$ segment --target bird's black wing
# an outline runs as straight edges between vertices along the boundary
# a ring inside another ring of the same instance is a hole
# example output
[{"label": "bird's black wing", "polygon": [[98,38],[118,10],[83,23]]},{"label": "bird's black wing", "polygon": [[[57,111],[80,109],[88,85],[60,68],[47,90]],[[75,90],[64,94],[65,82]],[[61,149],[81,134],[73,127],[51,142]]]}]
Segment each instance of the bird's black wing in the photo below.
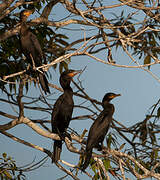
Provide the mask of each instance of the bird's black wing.
[{"label": "bird's black wing", "polygon": [[[54,108],[53,108],[51,120],[52,132],[55,133],[59,134],[58,131],[59,118],[58,118],[60,113],[60,109],[64,98],[64,94],[62,94],[57,100],[55,104],[54,103]],[[62,150],[62,141],[60,140],[54,140],[53,150],[52,159],[52,163],[55,162],[56,162],[60,159],[60,155]]]},{"label": "bird's black wing", "polygon": [[[42,61],[43,55],[41,48],[36,36],[31,32],[29,31],[25,37],[22,37],[23,42],[22,40],[21,44],[22,42],[22,47],[24,54],[28,60],[31,65],[33,66],[33,64],[37,67],[42,65]],[[50,92],[48,84],[48,81],[45,75],[45,74],[41,68],[41,72],[38,72],[39,81],[41,86],[45,93],[46,95],[47,91],[49,94]]]},{"label": "bird's black wing", "polygon": [[[43,56],[43,53],[39,42],[37,38],[27,27],[25,23],[22,23],[20,31],[21,49],[27,60],[32,66],[33,69],[30,70],[34,70],[34,68],[34,67],[38,67],[42,65],[42,60],[44,59],[45,64],[46,62],[45,56]],[[37,75],[39,79],[39,82],[42,88],[46,95],[47,92],[50,93],[48,82],[47,78],[46,78],[45,74],[42,69],[40,71],[36,71]],[[34,75],[35,75],[35,71],[34,71]]]},{"label": "bird's black wing", "polygon": [[92,156],[92,150],[94,147],[98,147],[100,142],[102,143],[106,134],[108,131],[110,125],[111,119],[112,121],[112,116],[108,110],[107,108],[107,110],[103,110],[99,115],[97,119],[94,122],[91,127],[89,131],[86,147],[85,157],[85,162],[82,164],[81,169],[84,170],[87,168],[90,162],[90,160]]},{"label": "bird's black wing", "polygon": [[42,64],[42,60],[44,56],[43,57],[43,53],[39,42],[36,36],[36,34],[35,36],[32,32],[28,33],[30,34],[30,40],[32,43],[32,51],[31,49],[33,56],[33,58],[35,62],[36,66],[41,66]]},{"label": "bird's black wing", "polygon": [[[57,100],[55,104],[53,109],[51,122],[52,128],[52,132],[55,133],[60,134],[58,135],[63,136],[65,132],[66,134],[66,129],[68,128],[71,118],[73,110],[73,101],[72,97],[67,94],[69,93],[64,92]],[[55,140],[54,143],[54,149],[53,153],[52,162],[57,162],[60,158],[60,154],[62,150],[62,141],[60,140]]]},{"label": "bird's black wing", "polygon": [[42,65],[43,52],[42,51],[41,47],[37,38],[33,33],[28,30],[27,31],[25,35],[20,35],[22,49],[23,53],[26,57],[29,62],[33,66],[32,58],[33,58],[35,65],[35,66],[39,66]]},{"label": "bird's black wing", "polygon": [[58,122],[58,114],[60,114],[61,110],[62,102],[63,104],[64,94],[62,94],[57,100],[54,105],[52,113],[51,122],[52,128],[52,132],[57,133],[58,133],[56,129],[56,128],[58,124],[57,120]]},{"label": "bird's black wing", "polygon": [[73,106],[74,106],[72,97],[68,97],[68,95],[69,94],[65,93],[61,95],[57,100],[54,106],[52,113],[52,130],[56,133],[58,133],[56,129],[55,130],[55,126],[56,128],[57,126],[61,133],[61,131],[65,131],[66,128],[68,128],[69,122],[70,122],[73,110]]},{"label": "bird's black wing", "polygon": [[89,133],[87,141],[87,147],[85,148],[90,149],[94,147],[101,141],[103,141],[103,140],[105,136],[108,131],[110,124],[110,123],[112,120],[112,115],[111,117],[108,113],[108,111],[103,110],[95,121],[92,125],[89,131]]}]

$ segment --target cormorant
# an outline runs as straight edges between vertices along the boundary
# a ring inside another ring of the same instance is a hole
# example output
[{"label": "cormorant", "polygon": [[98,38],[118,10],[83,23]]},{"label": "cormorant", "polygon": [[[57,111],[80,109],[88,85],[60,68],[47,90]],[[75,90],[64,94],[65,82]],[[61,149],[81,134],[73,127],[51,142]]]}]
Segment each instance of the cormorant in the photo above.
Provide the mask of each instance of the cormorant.
[{"label": "cormorant", "polygon": [[[34,69],[35,65],[37,67],[42,65],[42,61],[43,59],[46,64],[46,60],[43,54],[41,47],[37,38],[28,28],[26,23],[27,19],[33,12],[34,11],[28,10],[22,10],[20,14],[21,25],[20,32],[20,39],[21,43],[22,51],[26,58],[28,62],[32,65],[33,69]],[[50,92],[47,79],[42,69],[39,71],[37,71],[39,79],[40,84],[42,88],[45,93],[50,93]]]},{"label": "cormorant", "polygon": [[[71,70],[67,70],[63,72],[60,77],[60,83],[64,91],[64,92],[57,100],[54,105],[54,107],[52,113],[51,123],[52,127],[52,132],[57,134],[62,138],[63,138],[67,135],[66,130],[68,128],[72,115],[74,105],[73,98],[73,92],[71,87],[70,86],[71,81],[74,76],[79,73],[81,72],[79,71]],[[60,156],[62,148],[62,140],[54,140],[53,155],[52,159],[52,163],[55,162],[57,162],[60,158]]]},{"label": "cormorant", "polygon": [[102,150],[102,146],[105,136],[107,133],[110,126],[110,124],[112,120],[112,116],[114,112],[114,105],[109,102],[114,98],[118,96],[120,96],[120,94],[108,93],[103,97],[102,104],[103,110],[99,115],[90,128],[86,145],[85,154],[85,162],[81,165],[81,169],[84,171],[88,166],[90,162],[90,160],[92,156],[92,150],[93,148],[97,148],[98,150]]}]

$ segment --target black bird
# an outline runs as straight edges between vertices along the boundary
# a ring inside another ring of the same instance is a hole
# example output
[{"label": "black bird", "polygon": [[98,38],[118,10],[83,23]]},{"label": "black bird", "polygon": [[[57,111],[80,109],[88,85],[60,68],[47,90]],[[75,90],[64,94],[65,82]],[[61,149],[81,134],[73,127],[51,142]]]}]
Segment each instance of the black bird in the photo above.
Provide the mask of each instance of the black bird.
[{"label": "black bird", "polygon": [[[68,128],[72,115],[74,105],[73,96],[73,92],[71,87],[70,86],[71,81],[74,76],[79,73],[81,72],[79,71],[71,70],[67,70],[62,73],[60,77],[60,83],[64,91],[64,92],[57,100],[54,105],[54,107],[52,113],[51,123],[52,127],[52,132],[58,134],[61,138],[65,138],[63,137],[67,136],[66,129]],[[55,140],[54,143],[53,152],[52,163],[55,162],[57,162],[60,158],[61,151],[62,149],[62,140]]]},{"label": "black bird", "polygon": [[[35,65],[37,67],[42,65],[42,61],[43,59],[46,64],[46,60],[44,55],[43,54],[41,47],[37,38],[28,28],[26,23],[27,19],[33,12],[34,11],[28,10],[23,10],[22,12],[21,10],[20,17],[21,24],[20,33],[20,39],[21,43],[22,51],[26,58],[28,62],[32,65],[33,69],[34,69]],[[47,79],[42,69],[41,70],[36,72],[37,74],[38,72],[39,81],[42,88],[45,93],[50,93],[50,92]]]},{"label": "black bird", "polygon": [[114,112],[114,105],[109,102],[114,98],[118,96],[120,96],[120,94],[108,93],[103,97],[102,104],[103,110],[99,115],[90,128],[86,145],[85,154],[85,162],[81,165],[81,169],[84,171],[88,166],[90,162],[90,160],[92,156],[92,150],[93,148],[97,148],[98,150],[102,150],[102,146],[105,136],[107,133],[110,126],[110,124],[112,120],[112,116]]}]

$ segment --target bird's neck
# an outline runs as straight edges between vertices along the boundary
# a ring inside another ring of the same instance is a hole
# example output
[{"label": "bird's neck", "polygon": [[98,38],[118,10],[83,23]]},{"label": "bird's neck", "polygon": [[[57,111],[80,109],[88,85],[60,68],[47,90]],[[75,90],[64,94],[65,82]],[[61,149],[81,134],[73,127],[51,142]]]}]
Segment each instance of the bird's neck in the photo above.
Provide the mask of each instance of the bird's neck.
[{"label": "bird's neck", "polygon": [[72,89],[70,85],[71,81],[66,79],[61,79],[60,81],[61,87],[62,87],[64,91],[72,91]]},{"label": "bird's neck", "polygon": [[102,105],[104,109],[108,106],[109,103],[110,105],[109,101],[106,101],[102,102]]},{"label": "bird's neck", "polygon": [[105,109],[112,106],[114,105],[109,102],[105,102],[103,103],[102,104],[103,108]]},{"label": "bird's neck", "polygon": [[62,87],[64,91],[68,92],[72,92],[73,94],[73,91],[71,87],[70,86],[69,84],[68,86]]},{"label": "bird's neck", "polygon": [[27,32],[28,28],[26,22],[27,21],[23,21],[22,20],[21,25],[20,33],[23,35],[27,34],[28,30]]},{"label": "bird's neck", "polygon": [[115,108],[114,110],[114,105],[108,102],[104,103],[102,105],[104,109],[104,111],[105,111],[109,114],[113,115]]}]

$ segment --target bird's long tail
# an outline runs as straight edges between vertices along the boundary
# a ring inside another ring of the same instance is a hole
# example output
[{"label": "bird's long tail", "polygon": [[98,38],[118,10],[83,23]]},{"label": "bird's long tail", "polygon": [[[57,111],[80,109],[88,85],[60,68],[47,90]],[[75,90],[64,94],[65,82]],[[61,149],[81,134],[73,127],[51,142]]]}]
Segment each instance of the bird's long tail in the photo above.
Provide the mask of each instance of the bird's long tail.
[{"label": "bird's long tail", "polygon": [[87,150],[85,154],[85,162],[82,164],[81,169],[83,171],[87,168],[90,162],[90,160],[92,156],[92,149],[88,150]]},{"label": "bird's long tail", "polygon": [[60,155],[62,150],[62,141],[58,140],[56,140],[54,141],[53,152],[52,159],[52,163],[55,162],[56,162],[60,159]]},{"label": "bird's long tail", "polygon": [[39,75],[39,80],[41,87],[45,93],[45,94],[50,93],[48,82],[48,81],[44,73],[39,73],[38,77]]}]

